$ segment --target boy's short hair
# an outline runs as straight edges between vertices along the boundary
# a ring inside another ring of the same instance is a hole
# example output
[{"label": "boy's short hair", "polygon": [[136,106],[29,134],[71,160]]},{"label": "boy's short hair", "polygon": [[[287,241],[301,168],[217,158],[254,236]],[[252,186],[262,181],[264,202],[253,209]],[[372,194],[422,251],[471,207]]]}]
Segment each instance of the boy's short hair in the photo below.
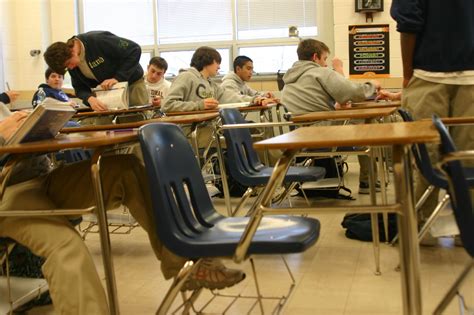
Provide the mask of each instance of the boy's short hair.
[{"label": "boy's short hair", "polygon": [[234,72],[236,72],[237,68],[238,67],[243,68],[244,65],[248,62],[252,62],[254,61],[250,58],[246,56],[237,56],[234,60],[233,65]]},{"label": "boy's short hair", "polygon": [[215,49],[211,47],[206,46],[202,46],[197,49],[194,53],[191,60],[190,66],[195,68],[199,71],[200,71],[206,66],[211,65],[215,61],[220,64],[222,59],[218,51]]},{"label": "boy's short hair", "polygon": [[73,47],[74,43],[73,39],[67,41],[67,43],[63,42],[56,42],[50,45],[44,53],[44,57],[45,61],[51,69],[55,72],[59,74],[64,75],[66,71],[66,61],[72,57],[72,53],[71,48]]},{"label": "boy's short hair", "polygon": [[161,69],[162,69],[166,72],[168,68],[168,64],[164,58],[157,56],[152,58],[151,58],[148,65],[153,65],[158,68]]},{"label": "boy's short hair", "polygon": [[57,73],[63,77],[64,79],[64,75],[59,73],[48,67],[45,72],[45,78],[47,81],[52,73]]},{"label": "boy's short hair", "polygon": [[297,49],[298,59],[301,60],[311,60],[314,54],[315,54],[320,58],[323,52],[331,53],[328,47],[325,43],[314,39],[305,39],[300,42]]}]

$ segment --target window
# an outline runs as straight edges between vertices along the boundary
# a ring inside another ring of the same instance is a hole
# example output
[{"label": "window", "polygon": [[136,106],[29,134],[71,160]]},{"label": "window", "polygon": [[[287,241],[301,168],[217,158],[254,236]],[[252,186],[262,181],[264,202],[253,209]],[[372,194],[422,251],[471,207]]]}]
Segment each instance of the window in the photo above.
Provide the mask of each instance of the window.
[{"label": "window", "polygon": [[[171,51],[161,52],[160,55],[162,57],[167,61],[168,65],[167,76],[175,76],[179,74],[179,69],[186,69],[190,67],[191,60],[194,50],[187,50],[185,51]],[[222,58],[221,65],[219,72],[221,74],[226,74],[229,70],[229,49],[217,49]]]},{"label": "window", "polygon": [[182,43],[219,41],[232,40],[232,16],[231,1],[203,0],[189,0],[185,1],[171,0],[158,0],[158,44],[175,44]]},{"label": "window", "polygon": [[[255,71],[259,74],[272,73],[289,68],[296,59],[296,40],[288,36],[289,26],[297,26],[300,37],[319,37],[332,27],[330,19],[324,19],[326,24],[318,25],[318,16],[332,13],[332,6],[326,5],[324,0],[79,0],[81,31],[104,29],[137,42],[142,46],[142,50],[151,52],[150,57],[160,55],[167,60],[169,65],[168,75],[177,75],[180,68],[188,68],[191,56],[196,48],[204,45],[217,48],[223,58],[220,73],[225,74],[232,66],[232,60],[239,54],[246,54],[255,61]],[[332,37],[322,38],[328,45],[332,46]],[[146,66],[145,55],[140,61]]]},{"label": "window", "polygon": [[299,31],[300,36],[317,36],[316,11],[316,0],[236,0],[237,4],[237,31],[239,40],[250,39],[283,38],[288,37],[288,26],[297,26]]},{"label": "window", "polygon": [[290,46],[281,46],[259,47],[244,47],[239,49],[239,55],[243,55],[247,56],[253,60],[254,71],[256,74],[273,73],[277,72],[279,70],[286,70],[291,67],[294,62],[298,59],[296,51],[297,47],[295,44]]},{"label": "window", "polygon": [[85,32],[95,30],[106,30],[111,32],[118,36],[130,39],[141,45],[154,45],[153,0],[82,0],[82,31]]}]

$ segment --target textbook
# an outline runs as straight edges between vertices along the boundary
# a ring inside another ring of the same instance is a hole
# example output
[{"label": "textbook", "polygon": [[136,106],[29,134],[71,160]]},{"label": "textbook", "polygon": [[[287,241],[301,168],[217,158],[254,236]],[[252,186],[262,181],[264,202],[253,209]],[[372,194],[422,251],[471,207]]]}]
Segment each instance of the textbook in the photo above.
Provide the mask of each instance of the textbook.
[{"label": "textbook", "polygon": [[104,90],[99,86],[96,88],[92,89],[96,96],[98,100],[105,104],[109,110],[129,109],[128,88],[128,82],[117,82],[112,88],[108,90]]},{"label": "textbook", "polygon": [[18,129],[10,138],[6,143],[6,145],[10,145],[54,138],[60,130],[70,119],[76,112],[69,104],[65,104],[61,102],[54,103],[49,101],[48,104],[42,103],[37,106],[25,119],[22,125]]},{"label": "textbook", "polygon": [[251,105],[250,102],[241,102],[239,103],[232,103],[220,104],[219,103],[218,108],[234,108],[247,107]]}]

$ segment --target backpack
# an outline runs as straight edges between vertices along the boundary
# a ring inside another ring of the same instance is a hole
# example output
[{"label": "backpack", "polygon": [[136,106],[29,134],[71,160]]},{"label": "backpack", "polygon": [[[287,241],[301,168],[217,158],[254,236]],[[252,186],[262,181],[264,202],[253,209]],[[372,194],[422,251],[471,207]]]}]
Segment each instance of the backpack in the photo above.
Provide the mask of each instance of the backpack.
[{"label": "backpack", "polygon": [[[370,242],[372,241],[371,214],[367,213],[360,213],[354,214],[346,214],[341,224],[346,230],[345,235],[347,238]],[[396,214],[390,213],[388,216],[388,235],[389,239],[385,241],[385,236],[383,218],[382,214],[377,214],[379,229],[379,237],[380,241],[385,242],[390,242],[394,238],[398,231],[397,226],[396,218]]]},{"label": "backpack", "polygon": [[[324,167],[326,171],[325,178],[337,178],[339,177],[342,182],[344,174],[348,172],[348,166],[346,162],[340,160],[340,156],[336,157],[333,157],[317,159],[313,160],[312,166],[317,166]],[[343,185],[341,185],[338,187],[322,189],[304,189],[304,193],[308,198],[317,197],[321,197],[328,198],[339,199],[356,200],[351,194],[352,194],[351,190]],[[301,188],[297,188],[299,189],[301,195],[302,193]],[[297,160],[298,163],[298,157]]]}]

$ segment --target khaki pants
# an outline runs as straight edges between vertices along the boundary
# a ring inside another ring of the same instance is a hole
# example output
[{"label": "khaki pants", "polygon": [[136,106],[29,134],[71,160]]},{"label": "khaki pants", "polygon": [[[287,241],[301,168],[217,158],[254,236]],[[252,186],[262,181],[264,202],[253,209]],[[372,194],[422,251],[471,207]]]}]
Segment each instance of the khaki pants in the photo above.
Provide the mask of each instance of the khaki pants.
[{"label": "khaki pants", "polygon": [[129,95],[129,105],[132,106],[144,105],[149,103],[149,98],[145,83],[143,78],[142,78],[129,85],[128,89]]},{"label": "khaki pants", "polygon": [[[410,81],[407,87],[403,91],[402,102],[402,106],[412,113],[415,120],[426,118],[430,119],[435,114],[440,117],[451,117],[474,116],[474,85],[449,85],[430,82],[414,77]],[[459,150],[470,150],[474,149],[474,126],[452,126],[449,130],[454,142]],[[438,201],[438,190],[436,190],[430,196],[421,209],[420,214],[420,220],[425,221],[433,211]],[[415,195],[417,201],[429,185],[418,172],[415,176]],[[428,145],[428,149],[432,162],[436,163],[439,158],[437,152],[437,145]]]},{"label": "khaki pants", "polygon": [[[51,295],[56,311],[61,314],[108,314],[108,309],[104,291],[90,255],[80,236],[70,224],[66,217],[44,217],[42,218],[0,218],[0,237],[9,237],[29,248],[34,254],[47,258],[42,269],[50,288]],[[154,224],[147,178],[143,167],[136,157],[132,155],[104,156],[102,163],[101,174],[106,209],[113,209],[122,204],[128,207],[132,215],[148,233],[151,244],[156,256],[160,260],[163,273],[167,279],[176,275],[186,260],[168,251],[160,242]],[[0,211],[14,210],[68,208],[84,208],[94,204],[94,194],[90,174],[90,163],[85,161],[58,168],[46,176],[11,186],[6,189],[0,207]]]}]

